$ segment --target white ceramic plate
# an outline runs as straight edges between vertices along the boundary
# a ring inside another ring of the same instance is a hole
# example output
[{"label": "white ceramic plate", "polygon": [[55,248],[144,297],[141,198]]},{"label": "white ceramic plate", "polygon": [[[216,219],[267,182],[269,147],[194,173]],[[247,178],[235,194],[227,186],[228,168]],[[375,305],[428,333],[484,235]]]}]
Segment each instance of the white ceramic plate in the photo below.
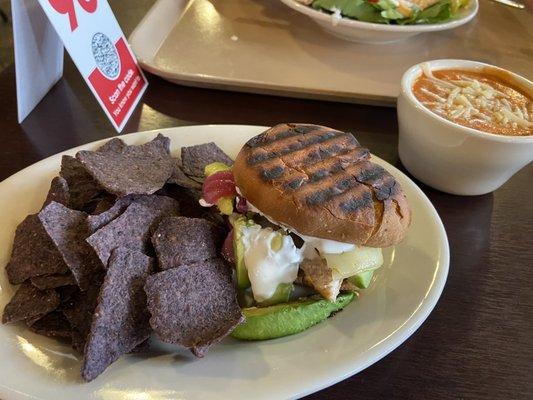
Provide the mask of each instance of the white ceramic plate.
[{"label": "white ceramic plate", "polygon": [[[2,400],[32,399],[63,400],[99,399],[104,400],[248,399],[276,399],[300,397],[333,384],[358,372],[379,360],[405,341],[426,319],[438,300],[446,280],[449,262],[448,242],[441,220],[425,195],[409,178],[383,160],[373,157],[374,161],[386,167],[403,186],[413,210],[413,221],[406,240],[398,246],[386,250],[385,264],[377,275],[372,286],[342,312],[301,334],[265,342],[244,342],[228,339],[212,348],[205,358],[197,359],[187,351],[155,342],[150,356],[125,355],[92,383],[82,383],[79,377],[80,357],[68,347],[48,338],[31,333],[19,325],[0,326],[0,396]],[[58,173],[61,153],[32,165],[0,183],[0,266],[8,263],[15,227],[29,213],[36,212],[44,200],[51,178]],[[178,154],[181,146],[214,141],[233,157],[247,139],[261,132],[265,128],[250,126],[214,125],[176,128],[160,131],[142,132],[121,136],[129,144],[145,143],[160,132],[172,138],[172,151]],[[4,274],[0,274],[0,304],[3,308],[14,291]],[[78,150],[96,148],[101,141],[76,148],[63,153],[73,155]]]},{"label": "white ceramic plate", "polygon": [[470,0],[469,4],[458,12],[455,18],[447,22],[434,24],[406,25],[391,25],[365,22],[347,18],[335,19],[329,14],[300,3],[295,0],[280,0],[285,4],[291,8],[306,15],[312,19],[326,31],[334,35],[343,39],[356,42],[377,44],[394,42],[400,40],[422,33],[449,30],[460,26],[472,20],[478,11],[478,0]]}]

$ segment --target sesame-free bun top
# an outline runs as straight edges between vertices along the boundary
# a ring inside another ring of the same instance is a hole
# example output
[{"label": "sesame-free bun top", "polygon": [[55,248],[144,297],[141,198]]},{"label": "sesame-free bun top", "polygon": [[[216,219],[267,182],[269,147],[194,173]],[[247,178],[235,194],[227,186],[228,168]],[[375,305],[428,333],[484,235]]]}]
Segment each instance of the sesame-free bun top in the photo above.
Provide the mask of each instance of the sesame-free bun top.
[{"label": "sesame-free bun top", "polygon": [[243,196],[265,215],[300,234],[371,247],[385,247],[398,243],[404,238],[411,219],[411,212],[405,195],[399,183],[382,167],[370,161],[370,153],[357,142],[353,135],[318,125],[288,123],[278,125],[249,140],[238,154],[233,169],[236,184]]}]

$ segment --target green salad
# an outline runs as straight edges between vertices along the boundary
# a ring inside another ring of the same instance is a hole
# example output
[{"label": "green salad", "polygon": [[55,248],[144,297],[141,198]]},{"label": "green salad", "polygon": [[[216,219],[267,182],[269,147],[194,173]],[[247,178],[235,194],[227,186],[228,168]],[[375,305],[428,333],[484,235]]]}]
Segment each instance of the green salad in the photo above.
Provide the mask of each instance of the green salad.
[{"label": "green salad", "polygon": [[454,18],[459,10],[467,5],[469,0],[296,0],[312,7],[312,8],[330,13],[339,17],[345,17],[365,22],[402,25],[413,24],[428,24],[441,23]]}]

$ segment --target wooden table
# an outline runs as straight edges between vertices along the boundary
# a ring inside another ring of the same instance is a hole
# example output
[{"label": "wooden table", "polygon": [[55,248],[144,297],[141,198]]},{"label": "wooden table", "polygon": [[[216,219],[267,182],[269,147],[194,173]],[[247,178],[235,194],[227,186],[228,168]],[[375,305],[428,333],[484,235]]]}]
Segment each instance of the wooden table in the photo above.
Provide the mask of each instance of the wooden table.
[{"label": "wooden table", "polygon": [[[421,185],[437,209],[447,230],[451,251],[451,263],[449,277],[441,299],[428,319],[417,332],[394,352],[359,374],[309,397],[315,399],[533,399],[533,200],[533,165],[529,165],[493,194],[474,197],[460,197],[444,194]],[[397,152],[397,123],[395,109],[301,100],[180,87],[170,84],[149,74],[150,88],[125,129],[130,132],[193,124],[244,124],[271,125],[284,121],[316,123],[354,132],[362,144],[370,148],[375,154],[400,167]],[[64,78],[21,125],[17,123],[16,112],[14,68],[10,67],[0,74],[0,180],[39,160],[72,147],[116,134],[72,64],[67,62]],[[131,30],[150,6],[151,1],[120,2],[110,1],[126,33]]]}]

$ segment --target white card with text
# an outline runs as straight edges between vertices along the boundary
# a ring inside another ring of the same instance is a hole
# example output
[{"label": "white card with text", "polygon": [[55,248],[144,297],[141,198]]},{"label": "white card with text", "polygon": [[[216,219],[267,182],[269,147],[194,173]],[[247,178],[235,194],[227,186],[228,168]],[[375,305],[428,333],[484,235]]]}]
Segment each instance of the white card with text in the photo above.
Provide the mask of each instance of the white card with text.
[{"label": "white card with text", "polygon": [[[117,130],[121,131],[147,87],[148,83],[138,64],[110,7],[106,0],[38,0],[45,14],[96,98]],[[40,38],[35,38],[38,43]]]}]

